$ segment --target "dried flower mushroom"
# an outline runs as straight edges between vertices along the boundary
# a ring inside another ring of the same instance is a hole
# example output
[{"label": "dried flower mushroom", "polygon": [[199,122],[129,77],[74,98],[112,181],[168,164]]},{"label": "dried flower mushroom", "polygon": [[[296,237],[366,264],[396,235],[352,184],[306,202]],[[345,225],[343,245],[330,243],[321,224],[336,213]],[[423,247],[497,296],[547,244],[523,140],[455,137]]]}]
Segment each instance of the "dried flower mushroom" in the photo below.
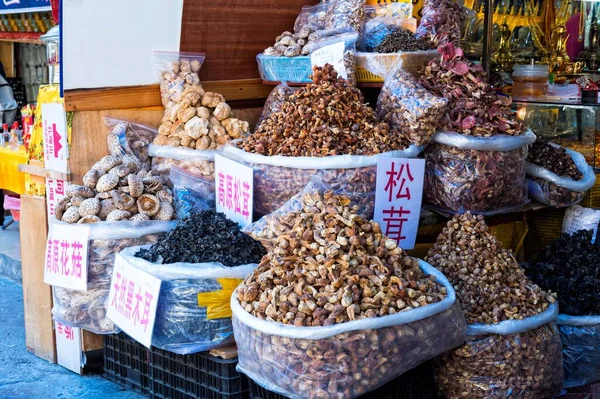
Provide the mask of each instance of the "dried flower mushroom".
[{"label": "dried flower mushroom", "polygon": [[468,212],[462,215],[456,215],[448,223],[429,252],[426,260],[444,274],[454,286],[459,301],[469,324],[475,323],[494,324],[507,320],[519,320],[542,313],[556,299],[529,280],[519,266],[511,251],[503,248],[501,243],[490,232],[482,216],[473,216]]}]

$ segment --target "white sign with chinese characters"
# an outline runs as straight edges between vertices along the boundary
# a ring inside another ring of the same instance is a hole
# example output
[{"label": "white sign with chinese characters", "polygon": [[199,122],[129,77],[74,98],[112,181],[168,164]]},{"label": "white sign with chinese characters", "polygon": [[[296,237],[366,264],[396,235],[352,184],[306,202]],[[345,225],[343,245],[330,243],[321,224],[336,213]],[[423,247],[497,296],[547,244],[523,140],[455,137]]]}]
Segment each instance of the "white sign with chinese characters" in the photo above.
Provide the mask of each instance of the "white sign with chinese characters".
[{"label": "white sign with chinese characters", "polygon": [[215,155],[215,182],[217,194],[216,208],[218,212],[223,212],[228,218],[244,227],[252,223],[253,213],[253,172],[252,168],[229,159],[220,155]]},{"label": "white sign with chinese characters", "polygon": [[45,168],[64,173],[68,173],[68,153],[67,130],[66,113],[63,104],[57,103],[51,103],[47,104],[42,104],[42,120]]},{"label": "white sign with chinese characters", "polygon": [[108,302],[107,317],[125,332],[137,341],[150,348],[161,284],[161,280],[142,270],[129,264],[121,256],[116,255]]},{"label": "white sign with chinese characters", "polygon": [[82,374],[82,358],[81,329],[64,325],[59,322],[55,322],[56,343],[57,363],[67,369],[79,374]]},{"label": "white sign with chinese characters", "polygon": [[51,223],[46,248],[44,282],[49,285],[83,291],[87,291],[87,276],[88,246],[90,231],[90,227],[83,225],[74,225]]},{"label": "white sign with chinese characters", "polygon": [[419,222],[423,191],[425,160],[421,159],[411,159],[380,157],[377,164],[377,176],[374,220],[380,223],[383,232],[387,237],[396,241],[401,248],[406,249],[414,248]]},{"label": "white sign with chinese characters", "polygon": [[47,178],[46,181],[47,208],[49,224],[56,221],[56,219],[54,216],[54,212],[59,201],[63,199],[65,195],[66,182],[62,180],[52,179]]},{"label": "white sign with chinese characters", "polygon": [[341,41],[315,50],[311,54],[311,65],[312,67],[316,66],[321,67],[328,63],[334,67],[340,77],[347,79],[347,72],[344,61],[345,41]]}]

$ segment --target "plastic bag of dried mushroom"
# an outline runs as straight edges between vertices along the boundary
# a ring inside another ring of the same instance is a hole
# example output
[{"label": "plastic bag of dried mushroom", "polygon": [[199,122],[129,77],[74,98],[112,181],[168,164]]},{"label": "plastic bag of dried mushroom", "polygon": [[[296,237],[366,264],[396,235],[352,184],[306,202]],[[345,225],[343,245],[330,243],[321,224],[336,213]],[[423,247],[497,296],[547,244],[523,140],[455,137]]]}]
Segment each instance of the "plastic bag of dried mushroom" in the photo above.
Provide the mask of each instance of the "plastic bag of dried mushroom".
[{"label": "plastic bag of dried mushroom", "polygon": [[225,102],[225,98],[219,93],[205,91],[202,86],[198,75],[204,58],[203,55],[184,53],[172,53],[156,52],[155,57],[161,81],[161,94],[165,110],[154,144],[188,148],[200,150],[213,150],[231,140],[249,134],[249,124],[234,117],[230,106]]},{"label": "plastic bag of dried mushroom", "polygon": [[106,310],[115,256],[119,252],[127,247],[154,243],[164,233],[175,227],[175,222],[152,221],[138,222],[126,221],[122,222],[90,223],[90,235],[88,259],[88,291],[79,291],[58,287],[53,287],[54,303],[52,310],[53,319],[63,324],[88,330],[98,334],[108,334],[118,332],[118,328],[106,316]]},{"label": "plastic bag of dried mushroom", "polygon": [[233,334],[229,301],[233,289],[256,268],[257,264],[266,252],[261,244],[242,232],[236,223],[229,220],[221,213],[216,213],[213,209],[193,214],[179,221],[176,227],[167,233],[151,246],[128,248],[117,255],[116,261],[127,267],[136,267],[149,273],[163,281],[158,304],[157,317],[153,332],[152,344],[163,349],[182,354],[204,351],[233,341]]},{"label": "plastic bag of dried mushroom", "polygon": [[572,316],[560,314],[557,319],[558,326],[563,348],[564,387],[568,388],[586,385],[595,382],[600,381],[600,351],[596,350],[600,347],[600,316]]},{"label": "plastic bag of dried mushroom", "polygon": [[468,339],[466,344],[440,357],[436,362],[436,381],[441,395],[448,398],[475,398],[506,397],[538,399],[556,397],[561,391],[563,374],[560,338],[554,323],[558,314],[558,307],[553,295],[548,294],[528,279],[510,251],[503,248],[501,243],[491,234],[481,215],[477,216],[466,214],[454,216],[443,230],[426,258],[429,263],[445,274],[453,285],[459,302],[469,324],[467,328]]},{"label": "plastic bag of dried mushroom", "polygon": [[294,28],[294,32],[303,36],[301,33],[310,31],[310,33],[320,30],[325,29],[325,19],[327,8],[327,3],[322,2],[311,6],[303,6],[301,11],[295,21]]},{"label": "plastic bag of dried mushroom", "polygon": [[362,39],[365,21],[364,17],[365,5],[365,0],[333,0],[327,2],[327,8],[325,18],[325,29],[346,28],[352,28]]},{"label": "plastic bag of dried mushroom", "polygon": [[582,154],[538,138],[535,143],[530,146],[527,159],[527,172],[530,197],[541,203],[555,207],[566,207],[580,202],[587,191],[593,187],[596,181],[596,176],[593,169],[586,161]]},{"label": "plastic bag of dried mushroom", "polygon": [[218,151],[212,150],[204,151],[200,151],[188,148],[178,147],[163,146],[151,144],[149,147],[149,153],[152,158],[152,173],[161,177],[162,181],[170,188],[173,186],[170,177],[171,168],[174,166],[187,171],[193,174],[205,177],[209,179],[214,179],[214,158]]},{"label": "plastic bag of dried mushroom", "polygon": [[238,367],[261,386],[291,398],[354,398],[374,389],[401,374],[463,342],[465,323],[451,286],[443,275],[425,262],[409,257],[392,241],[383,236],[379,224],[365,219],[357,214],[358,206],[351,204],[350,198],[317,188],[307,190],[283,207],[288,212],[262,225],[254,229],[269,252],[261,261],[258,267],[235,291],[231,298],[234,331],[239,357]]},{"label": "plastic bag of dried mushroom", "polygon": [[[403,63],[399,62],[395,68],[387,75],[382,89],[377,101],[377,114],[380,120],[388,123],[393,133],[402,136],[408,141],[418,146],[428,145],[432,136],[438,128],[440,119],[446,112],[447,100],[432,94],[420,85],[417,80],[408,72],[403,69]],[[368,61],[372,64],[369,69],[375,71],[379,75],[385,75],[387,67],[379,58],[375,57]]]},{"label": "plastic bag of dried mushroom", "polygon": [[[290,87],[286,82],[282,82],[273,89],[270,93],[265,102],[262,113],[257,122],[256,127],[258,127],[264,119],[268,117],[271,113],[280,111],[283,103],[288,100],[289,96],[299,89],[295,87]],[[327,4],[325,3],[319,3],[322,4]]]},{"label": "plastic bag of dried mushroom", "polygon": [[213,178],[207,178],[203,176],[193,174],[183,169],[174,166],[171,170],[170,177],[173,184],[173,192],[176,216],[178,221],[198,211],[212,209],[216,209],[215,182]]},{"label": "plastic bag of dried mushroom", "polygon": [[517,136],[498,135],[491,137],[473,137],[456,133],[438,132],[432,138],[432,144],[425,149],[426,164],[424,197],[426,202],[431,208],[450,213],[462,213],[468,211],[479,214],[490,215],[518,209],[528,202],[528,188],[525,174],[528,145],[534,142],[537,137],[528,129],[524,134]]},{"label": "plastic bag of dried mushroom", "polygon": [[146,170],[150,170],[151,160],[148,151],[148,146],[155,138],[158,133],[156,129],[151,127],[123,120],[105,117],[103,122],[110,130],[107,136],[107,142],[109,154],[115,157],[120,158],[128,154],[137,157],[144,166]]},{"label": "plastic bag of dried mushroom", "polygon": [[356,67],[355,62],[356,44],[359,36],[355,31],[322,38],[312,41],[305,46],[305,50],[311,53],[317,50],[337,43],[344,42],[343,64],[345,71],[338,71],[339,75],[345,78],[350,85],[355,86],[357,82],[356,77]]},{"label": "plastic bag of dried mushroom", "polygon": [[255,172],[254,183],[254,207],[256,213],[264,215],[273,212],[306,186],[313,176],[318,175],[335,189],[341,189],[363,195],[372,208],[374,201],[377,157],[384,156],[415,158],[421,150],[396,135],[391,135],[388,124],[378,122],[372,109],[365,105],[363,97],[359,90],[351,86],[343,79],[339,78],[331,65],[315,69],[314,83],[299,89],[283,102],[279,111],[272,113],[264,119],[253,134],[224,148],[222,155],[253,167]]}]

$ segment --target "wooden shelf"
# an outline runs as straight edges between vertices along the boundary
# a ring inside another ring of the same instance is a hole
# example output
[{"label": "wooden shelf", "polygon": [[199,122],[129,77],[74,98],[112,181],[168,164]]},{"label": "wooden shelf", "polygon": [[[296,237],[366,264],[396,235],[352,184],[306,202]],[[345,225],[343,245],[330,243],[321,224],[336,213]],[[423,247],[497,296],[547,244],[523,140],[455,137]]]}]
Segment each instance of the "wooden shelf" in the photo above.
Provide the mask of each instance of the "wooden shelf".
[{"label": "wooden shelf", "polygon": [[[65,107],[67,111],[81,111],[162,107],[159,84],[152,85],[110,88],[71,90],[65,90]],[[273,88],[262,84],[261,79],[241,79],[239,80],[213,81],[202,82],[203,88],[207,91],[212,91],[222,94],[228,101],[265,99]]]},{"label": "wooden shelf", "polygon": [[46,169],[42,167],[31,165],[22,164],[18,166],[18,170],[21,172],[40,177],[54,179],[59,180],[70,181],[70,173],[64,173]]}]

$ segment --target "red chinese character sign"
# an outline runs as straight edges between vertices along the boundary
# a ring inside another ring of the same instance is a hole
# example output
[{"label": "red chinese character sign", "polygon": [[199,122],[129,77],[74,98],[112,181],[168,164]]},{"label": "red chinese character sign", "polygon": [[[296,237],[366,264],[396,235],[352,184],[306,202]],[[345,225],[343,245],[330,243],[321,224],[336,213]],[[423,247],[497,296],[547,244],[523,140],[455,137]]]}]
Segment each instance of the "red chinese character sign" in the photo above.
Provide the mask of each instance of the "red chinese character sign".
[{"label": "red chinese character sign", "polygon": [[125,332],[137,341],[150,348],[161,284],[161,280],[142,270],[130,264],[117,254],[115,261],[108,302],[107,317]]},{"label": "red chinese character sign", "polygon": [[67,128],[66,115],[63,104],[57,103],[51,103],[47,104],[42,104],[42,120],[45,168],[64,173],[68,172],[67,162],[68,158]]},{"label": "red chinese character sign", "polygon": [[87,291],[87,276],[88,246],[90,231],[90,226],[53,223],[50,226],[46,248],[44,278],[44,282],[49,285],[83,291]]},{"label": "red chinese character sign", "polygon": [[404,249],[410,249],[414,248],[418,228],[422,199],[425,161],[421,159],[407,159],[382,157],[378,159],[377,169],[376,198],[374,220],[380,223],[383,233],[389,238],[396,240],[399,246]]},{"label": "red chinese character sign", "polygon": [[216,204],[216,208],[218,212],[223,212],[228,218],[244,227],[252,223],[253,211],[253,172],[252,168],[239,163],[219,155],[215,155],[215,166]]},{"label": "red chinese character sign", "polygon": [[48,219],[50,223],[57,221],[54,216],[54,212],[58,203],[65,197],[66,182],[62,180],[52,179],[47,178],[46,181],[46,189],[47,203]]}]

